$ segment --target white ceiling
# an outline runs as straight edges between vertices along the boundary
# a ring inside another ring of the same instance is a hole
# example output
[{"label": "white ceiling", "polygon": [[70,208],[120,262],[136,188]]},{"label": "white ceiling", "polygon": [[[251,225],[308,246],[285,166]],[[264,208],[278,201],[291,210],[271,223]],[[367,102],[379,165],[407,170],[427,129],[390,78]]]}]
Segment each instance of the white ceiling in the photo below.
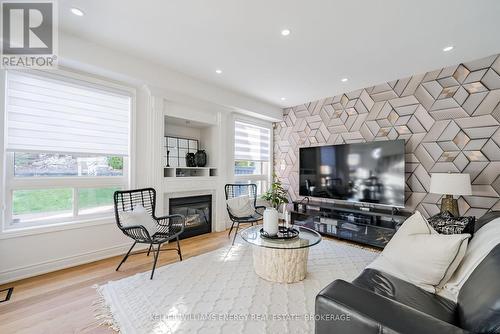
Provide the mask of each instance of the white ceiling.
[{"label": "white ceiling", "polygon": [[[69,0],[59,3],[61,29],[74,35],[171,68],[208,82],[284,107],[298,104],[453,64],[478,58],[500,52],[500,1],[496,0],[343,0],[147,0]],[[71,14],[69,9],[72,5],[82,9],[86,15],[81,17]],[[442,48],[450,44],[456,46],[451,52],[443,53]],[[292,31],[288,37],[281,36],[280,32],[285,27]],[[345,84],[339,80],[344,77],[350,78]],[[221,75],[214,73],[219,68],[223,70]]]}]

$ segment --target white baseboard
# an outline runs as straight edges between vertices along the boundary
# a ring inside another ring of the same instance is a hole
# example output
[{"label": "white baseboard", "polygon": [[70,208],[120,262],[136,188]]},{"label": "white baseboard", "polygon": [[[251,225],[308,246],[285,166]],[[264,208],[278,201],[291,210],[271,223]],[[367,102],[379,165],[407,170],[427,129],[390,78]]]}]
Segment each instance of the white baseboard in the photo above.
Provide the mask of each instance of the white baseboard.
[{"label": "white baseboard", "polygon": [[[22,279],[31,277],[75,266],[92,262],[126,253],[132,244],[128,243],[94,251],[92,251],[53,260],[7,270],[0,272],[0,284],[3,284],[16,281]],[[148,245],[138,245],[133,249],[136,250],[143,249],[148,247]]]}]

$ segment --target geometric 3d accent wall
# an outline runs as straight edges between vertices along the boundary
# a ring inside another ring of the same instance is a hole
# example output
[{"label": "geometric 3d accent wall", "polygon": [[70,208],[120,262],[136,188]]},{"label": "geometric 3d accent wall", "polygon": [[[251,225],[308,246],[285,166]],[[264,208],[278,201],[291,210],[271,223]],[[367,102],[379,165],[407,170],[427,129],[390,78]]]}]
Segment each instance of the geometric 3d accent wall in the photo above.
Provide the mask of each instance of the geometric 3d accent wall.
[{"label": "geometric 3d accent wall", "polygon": [[500,210],[500,55],[493,56],[362,89],[285,109],[283,121],[274,125],[274,152],[275,172],[287,187],[293,199],[298,199],[298,147],[383,140],[406,139],[406,210],[417,209],[426,216],[438,213],[441,196],[429,193],[430,172],[461,172],[470,174],[472,183],[473,195],[459,198],[460,214],[479,217],[490,210]]}]

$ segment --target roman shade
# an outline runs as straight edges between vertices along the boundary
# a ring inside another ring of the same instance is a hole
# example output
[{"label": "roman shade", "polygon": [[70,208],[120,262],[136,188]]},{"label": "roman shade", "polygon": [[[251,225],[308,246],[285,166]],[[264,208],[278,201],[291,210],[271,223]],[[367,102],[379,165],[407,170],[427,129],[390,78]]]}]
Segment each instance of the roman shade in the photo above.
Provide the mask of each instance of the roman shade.
[{"label": "roman shade", "polygon": [[236,121],[235,124],[235,160],[267,161],[270,159],[270,130],[266,128],[260,127]]},{"label": "roman shade", "polygon": [[6,89],[7,145],[7,151],[42,152],[123,156],[128,156],[131,101],[131,97],[129,93],[102,85],[53,74],[37,74],[15,71],[8,71]]}]

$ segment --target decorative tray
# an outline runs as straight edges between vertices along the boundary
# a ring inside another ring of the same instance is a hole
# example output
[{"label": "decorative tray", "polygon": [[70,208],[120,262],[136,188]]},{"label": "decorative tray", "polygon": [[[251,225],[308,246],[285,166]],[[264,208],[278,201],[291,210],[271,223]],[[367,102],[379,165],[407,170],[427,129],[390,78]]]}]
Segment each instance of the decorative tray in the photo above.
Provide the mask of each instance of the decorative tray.
[{"label": "decorative tray", "polygon": [[260,233],[261,237],[269,239],[276,239],[274,240],[283,239],[292,239],[298,237],[299,233],[299,231],[293,228],[288,228],[284,226],[279,226],[277,235],[273,236],[268,235],[263,229],[263,228],[260,229]]}]

